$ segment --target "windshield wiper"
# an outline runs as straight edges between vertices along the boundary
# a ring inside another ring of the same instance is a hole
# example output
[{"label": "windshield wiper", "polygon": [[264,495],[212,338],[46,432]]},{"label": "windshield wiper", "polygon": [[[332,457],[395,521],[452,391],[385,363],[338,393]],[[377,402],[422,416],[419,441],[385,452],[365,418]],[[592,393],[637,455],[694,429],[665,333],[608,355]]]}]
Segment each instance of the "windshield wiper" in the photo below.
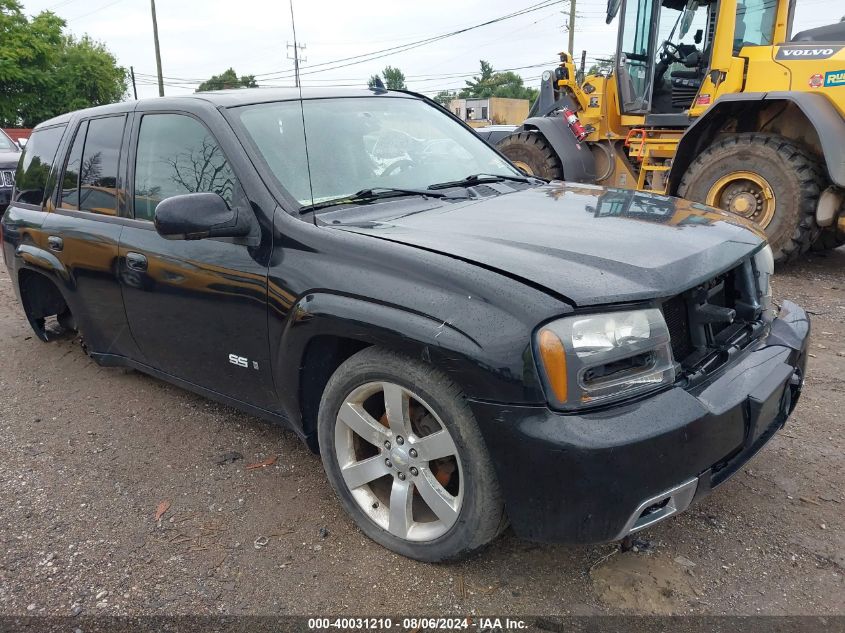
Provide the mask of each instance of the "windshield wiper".
[{"label": "windshield wiper", "polygon": [[482,173],[468,176],[462,180],[438,183],[429,186],[429,190],[434,190],[455,187],[467,187],[480,184],[507,181],[530,183],[532,180],[526,177],[502,174],[490,174]]},{"label": "windshield wiper", "polygon": [[302,207],[301,212],[303,213],[333,206],[358,203],[403,196],[421,196],[442,199],[468,199],[466,195],[455,195],[442,193],[426,189],[375,187],[361,190],[355,193],[337,198],[316,203]]}]

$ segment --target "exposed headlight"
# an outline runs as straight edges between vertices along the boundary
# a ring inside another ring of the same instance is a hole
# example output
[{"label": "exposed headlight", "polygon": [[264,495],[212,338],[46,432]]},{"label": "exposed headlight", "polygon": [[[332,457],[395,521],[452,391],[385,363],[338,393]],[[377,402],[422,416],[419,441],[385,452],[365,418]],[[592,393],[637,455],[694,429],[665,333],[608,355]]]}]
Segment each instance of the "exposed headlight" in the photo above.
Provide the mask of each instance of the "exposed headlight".
[{"label": "exposed headlight", "polygon": [[549,401],[555,408],[574,409],[616,401],[660,388],[675,381],[676,367],[672,354],[669,333],[661,311],[657,309],[639,310],[567,317],[545,325],[537,333],[535,346]]},{"label": "exposed headlight", "polygon": [[756,271],[758,283],[758,288],[760,295],[759,300],[767,320],[771,320],[775,317],[772,299],[772,294],[771,279],[774,274],[774,262],[773,253],[771,247],[767,244],[764,248],[757,252],[754,257],[754,267]]}]

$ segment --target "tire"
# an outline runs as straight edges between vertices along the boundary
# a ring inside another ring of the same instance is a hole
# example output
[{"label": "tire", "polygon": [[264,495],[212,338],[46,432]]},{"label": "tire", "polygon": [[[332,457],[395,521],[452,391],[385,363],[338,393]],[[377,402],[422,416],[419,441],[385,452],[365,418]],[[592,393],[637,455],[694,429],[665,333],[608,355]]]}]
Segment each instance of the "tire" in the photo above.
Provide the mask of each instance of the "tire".
[{"label": "tire", "polygon": [[[507,525],[502,498],[491,461],[473,415],[460,389],[441,372],[424,363],[378,348],[367,348],[345,361],[331,377],[323,394],[318,416],[318,435],[323,464],[329,480],[345,510],[369,538],[398,554],[424,562],[437,562],[461,558],[492,541]],[[456,456],[423,463],[427,438],[439,438],[444,445],[446,437],[435,433],[446,430]],[[340,418],[343,411],[371,411],[364,430],[371,439],[366,441]],[[402,416],[389,416],[385,410],[386,391],[395,396],[397,389],[404,390]],[[434,512],[428,503],[432,489],[451,503],[445,519]],[[349,475],[364,461],[380,474],[367,472],[366,476]],[[402,506],[391,502],[397,498],[406,498],[403,522]],[[433,428],[425,430],[411,425],[424,423]],[[347,458],[350,445],[353,451],[365,451]],[[414,447],[419,447],[418,460],[413,460]],[[407,424],[404,439],[400,436],[402,424]],[[393,507],[400,519],[393,524]]]},{"label": "tire", "polygon": [[814,219],[820,195],[824,188],[824,172],[817,159],[806,150],[788,139],[776,135],[750,133],[733,135],[710,146],[695,159],[683,177],[678,192],[681,197],[729,210],[731,205],[708,199],[720,182],[735,173],[748,173],[764,180],[773,195],[772,210],[767,220],[758,225],[766,232],[777,262],[790,262],[808,250],[821,233]]},{"label": "tire", "polygon": [[550,180],[562,180],[564,176],[561,161],[554,149],[542,135],[534,132],[522,132],[505,137],[495,146],[498,150],[519,167],[531,175]]},{"label": "tire", "polygon": [[831,250],[838,248],[845,245],[845,232],[835,227],[823,229],[811,246],[811,251],[816,252]]}]

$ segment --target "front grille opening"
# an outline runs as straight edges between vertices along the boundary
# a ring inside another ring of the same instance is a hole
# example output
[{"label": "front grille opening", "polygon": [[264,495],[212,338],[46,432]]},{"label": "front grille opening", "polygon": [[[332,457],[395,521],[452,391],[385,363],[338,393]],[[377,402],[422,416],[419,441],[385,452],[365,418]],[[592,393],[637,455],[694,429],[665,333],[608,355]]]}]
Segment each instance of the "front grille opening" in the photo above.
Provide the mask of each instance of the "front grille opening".
[{"label": "front grille opening", "polygon": [[679,295],[663,303],[663,312],[669,333],[671,346],[674,358],[679,363],[694,351],[690,332],[686,301],[683,295]]},{"label": "front grille opening", "polygon": [[762,312],[757,302],[758,292],[750,261],[745,261],[737,267],[679,295],[666,300],[661,306],[670,336],[671,347],[675,361],[680,364],[686,375],[696,374],[702,378],[725,363],[730,357],[733,350],[742,349],[760,336],[765,330],[762,320]]}]

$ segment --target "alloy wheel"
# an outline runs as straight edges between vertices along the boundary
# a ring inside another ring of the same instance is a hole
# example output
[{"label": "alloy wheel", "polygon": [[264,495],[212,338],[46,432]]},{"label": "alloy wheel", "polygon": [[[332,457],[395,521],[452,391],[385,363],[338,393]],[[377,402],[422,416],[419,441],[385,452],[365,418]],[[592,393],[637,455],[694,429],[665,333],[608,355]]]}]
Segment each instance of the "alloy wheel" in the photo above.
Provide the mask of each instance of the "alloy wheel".
[{"label": "alloy wheel", "polygon": [[398,538],[417,542],[434,540],[446,534],[457,521],[463,502],[463,475],[461,461],[453,438],[433,409],[419,396],[403,386],[389,382],[372,382],[357,387],[346,397],[338,413],[335,428],[335,450],[342,477],[352,496],[369,519]]}]

